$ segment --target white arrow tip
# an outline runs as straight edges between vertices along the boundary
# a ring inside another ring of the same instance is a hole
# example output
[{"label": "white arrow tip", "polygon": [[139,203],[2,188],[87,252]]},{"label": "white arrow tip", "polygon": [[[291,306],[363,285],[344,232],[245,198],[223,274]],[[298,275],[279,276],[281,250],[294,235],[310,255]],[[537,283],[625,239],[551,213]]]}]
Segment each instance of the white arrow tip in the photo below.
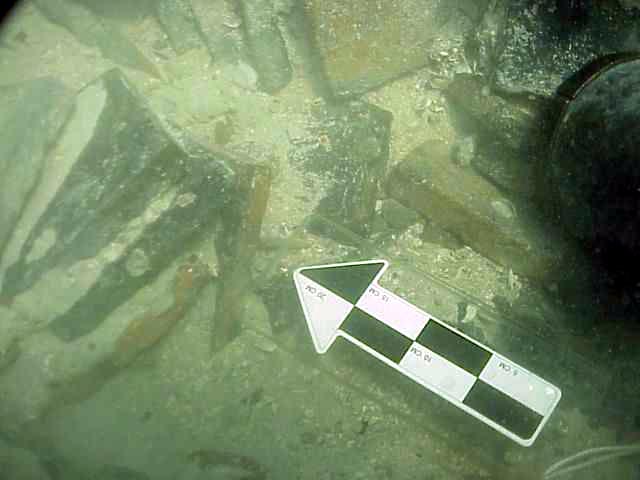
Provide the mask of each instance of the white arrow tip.
[{"label": "white arrow tip", "polygon": [[325,353],[336,338],[338,328],[353,308],[352,304],[305,276],[299,270],[294,273],[294,281],[307,323],[317,353]]}]

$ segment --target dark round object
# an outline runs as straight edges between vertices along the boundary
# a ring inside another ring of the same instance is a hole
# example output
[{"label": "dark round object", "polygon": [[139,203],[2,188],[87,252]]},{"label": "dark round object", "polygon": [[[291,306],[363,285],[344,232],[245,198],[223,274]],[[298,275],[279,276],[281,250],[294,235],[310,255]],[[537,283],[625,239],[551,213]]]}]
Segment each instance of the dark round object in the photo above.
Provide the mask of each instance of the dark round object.
[{"label": "dark round object", "polygon": [[640,254],[640,57],[619,61],[606,62],[599,70],[594,71],[593,65],[581,82],[575,86],[572,97],[562,112],[551,146],[551,156],[546,173],[551,191],[551,201],[556,215],[568,232],[596,252],[616,250],[616,255]]}]

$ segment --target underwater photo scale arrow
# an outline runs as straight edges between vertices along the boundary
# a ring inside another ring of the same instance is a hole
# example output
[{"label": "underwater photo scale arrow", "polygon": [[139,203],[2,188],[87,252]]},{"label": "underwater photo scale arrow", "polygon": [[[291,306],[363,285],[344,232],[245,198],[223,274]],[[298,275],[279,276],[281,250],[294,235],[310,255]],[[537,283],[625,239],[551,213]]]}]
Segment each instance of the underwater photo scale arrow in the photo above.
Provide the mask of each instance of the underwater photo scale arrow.
[{"label": "underwater photo scale arrow", "polygon": [[366,261],[303,267],[294,272],[293,278],[315,349],[319,353],[325,353],[339,335],[399,372],[523,446],[532,445],[561,398],[560,389],[491,349],[380,286],[378,281],[388,267],[388,262],[384,260]]}]

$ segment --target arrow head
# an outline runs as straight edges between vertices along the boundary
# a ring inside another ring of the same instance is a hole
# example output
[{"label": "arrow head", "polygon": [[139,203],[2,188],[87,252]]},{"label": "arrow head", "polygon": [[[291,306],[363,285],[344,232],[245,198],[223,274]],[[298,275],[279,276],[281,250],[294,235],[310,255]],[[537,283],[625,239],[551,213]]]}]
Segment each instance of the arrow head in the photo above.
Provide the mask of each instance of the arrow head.
[{"label": "arrow head", "polygon": [[294,281],[316,351],[320,353],[326,352],[337,336],[339,327],[362,295],[370,285],[380,277],[388,266],[388,262],[380,259],[371,261],[344,263],[300,268],[294,272]]}]

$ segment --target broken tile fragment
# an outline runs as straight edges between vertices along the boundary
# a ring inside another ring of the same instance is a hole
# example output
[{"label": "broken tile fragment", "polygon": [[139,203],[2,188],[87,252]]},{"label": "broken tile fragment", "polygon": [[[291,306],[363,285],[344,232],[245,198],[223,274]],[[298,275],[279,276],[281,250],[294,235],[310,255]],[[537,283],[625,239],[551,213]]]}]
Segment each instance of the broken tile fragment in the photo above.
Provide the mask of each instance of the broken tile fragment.
[{"label": "broken tile fragment", "polygon": [[310,134],[295,145],[290,158],[292,165],[304,173],[308,187],[313,193],[321,198],[314,210],[340,225],[344,226],[361,235],[369,231],[371,222],[375,214],[375,208],[380,192],[380,185],[384,177],[389,157],[390,130],[392,118],[392,113],[365,102],[355,101],[337,105],[319,105],[314,114]]},{"label": "broken tile fragment", "polygon": [[471,170],[459,167],[450,160],[448,145],[437,142],[429,142],[419,147],[392,170],[386,184],[389,195],[459,237],[465,244],[499,264],[520,274],[540,280],[549,279],[560,266],[568,247],[561,237],[555,234],[549,225],[541,225],[515,209],[509,200],[489,182]]},{"label": "broken tile fragment", "polygon": [[114,68],[83,89],[77,96],[75,110],[59,139],[47,172],[24,211],[16,235],[11,239],[3,259],[1,297],[11,298],[12,306],[40,327],[49,325],[60,339],[71,340],[91,332],[117,307],[154,278],[183,251],[186,242],[214,226],[219,212],[228,201],[233,190],[234,174],[227,159],[174,138],[150,109],[144,99],[119,71]]},{"label": "broken tile fragment", "polygon": [[327,80],[335,93],[339,95],[359,94],[423,67],[431,62],[437,67],[435,60],[431,59],[431,53],[440,56],[441,43],[453,48],[462,47],[464,37],[473,25],[473,18],[483,11],[486,1],[470,2],[465,0],[445,1],[438,0],[374,1],[307,0],[306,6],[313,32],[313,40],[321,55]]}]

